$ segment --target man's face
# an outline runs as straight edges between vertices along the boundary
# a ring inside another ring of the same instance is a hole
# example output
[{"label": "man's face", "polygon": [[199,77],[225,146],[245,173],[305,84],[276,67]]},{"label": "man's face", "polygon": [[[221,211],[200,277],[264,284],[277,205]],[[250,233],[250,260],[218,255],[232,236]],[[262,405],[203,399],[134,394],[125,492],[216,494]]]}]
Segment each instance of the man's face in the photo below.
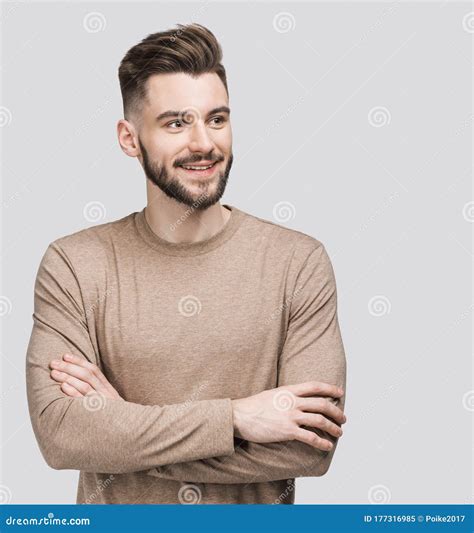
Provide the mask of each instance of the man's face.
[{"label": "man's face", "polygon": [[154,75],[147,80],[148,100],[144,107],[142,125],[138,139],[142,156],[142,164],[147,178],[156,185],[169,197],[183,204],[202,210],[218,202],[224,193],[233,159],[232,150],[232,133],[228,105],[228,97],[223,83],[215,73],[207,73],[195,78],[183,73]]}]

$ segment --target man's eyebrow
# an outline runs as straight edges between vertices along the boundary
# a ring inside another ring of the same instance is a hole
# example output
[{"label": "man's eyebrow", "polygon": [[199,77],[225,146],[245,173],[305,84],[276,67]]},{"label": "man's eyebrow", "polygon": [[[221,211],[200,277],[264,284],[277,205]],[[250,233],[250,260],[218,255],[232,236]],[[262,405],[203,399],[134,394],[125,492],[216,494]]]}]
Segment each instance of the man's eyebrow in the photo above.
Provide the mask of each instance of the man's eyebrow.
[{"label": "man's eyebrow", "polygon": [[[182,112],[186,110],[186,108],[181,111],[169,110],[168,110],[158,115],[156,118],[157,121],[160,121],[165,118],[176,117],[181,116]],[[208,116],[218,113],[225,113],[230,114],[230,108],[227,106],[221,106],[213,109],[209,111]]]}]

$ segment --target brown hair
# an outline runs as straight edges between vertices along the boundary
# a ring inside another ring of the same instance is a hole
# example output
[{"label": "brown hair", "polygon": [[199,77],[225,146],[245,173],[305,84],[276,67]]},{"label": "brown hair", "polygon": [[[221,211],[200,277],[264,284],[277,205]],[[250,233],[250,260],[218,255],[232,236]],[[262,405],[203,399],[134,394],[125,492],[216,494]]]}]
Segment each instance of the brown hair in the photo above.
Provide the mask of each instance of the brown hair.
[{"label": "brown hair", "polygon": [[123,103],[124,117],[128,120],[134,116],[138,120],[147,97],[146,82],[153,75],[163,73],[177,73],[182,72],[197,76],[204,73],[215,72],[220,78],[228,92],[225,69],[221,63],[222,57],[221,46],[211,31],[199,24],[193,23],[188,25],[177,24],[178,28],[151,34],[128,50],[121,62],[118,71]]}]

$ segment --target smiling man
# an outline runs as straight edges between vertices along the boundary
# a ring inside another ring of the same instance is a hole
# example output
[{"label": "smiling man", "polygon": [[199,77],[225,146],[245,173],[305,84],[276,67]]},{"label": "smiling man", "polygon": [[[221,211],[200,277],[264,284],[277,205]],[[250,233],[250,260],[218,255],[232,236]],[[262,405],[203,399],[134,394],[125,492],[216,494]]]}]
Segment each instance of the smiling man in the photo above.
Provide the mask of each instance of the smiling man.
[{"label": "smiling man", "polygon": [[232,205],[220,204],[233,162],[229,96],[219,44],[210,30],[196,24],[150,35],[128,51],[118,68],[125,115],[117,124],[118,141],[124,153],[139,160],[147,179],[147,205],[139,212],[56,239],[47,247],[36,276],[33,327],[26,359],[28,401],[33,428],[43,456],[51,468],[80,470],[76,503],[293,503],[295,477],[321,476],[327,472],[342,432],[346,363],[337,314],[337,294],[333,269],[324,245],[315,238],[249,214]]}]

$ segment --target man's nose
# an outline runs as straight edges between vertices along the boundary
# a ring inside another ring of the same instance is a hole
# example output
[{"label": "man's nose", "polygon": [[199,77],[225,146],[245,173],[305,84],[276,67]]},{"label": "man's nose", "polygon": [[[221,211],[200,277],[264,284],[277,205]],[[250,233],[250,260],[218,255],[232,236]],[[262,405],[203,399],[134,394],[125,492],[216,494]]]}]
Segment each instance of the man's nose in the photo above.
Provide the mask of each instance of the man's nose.
[{"label": "man's nose", "polygon": [[209,136],[205,126],[202,122],[198,121],[190,127],[190,136],[189,147],[190,151],[197,151],[207,153],[214,149],[214,144]]}]

